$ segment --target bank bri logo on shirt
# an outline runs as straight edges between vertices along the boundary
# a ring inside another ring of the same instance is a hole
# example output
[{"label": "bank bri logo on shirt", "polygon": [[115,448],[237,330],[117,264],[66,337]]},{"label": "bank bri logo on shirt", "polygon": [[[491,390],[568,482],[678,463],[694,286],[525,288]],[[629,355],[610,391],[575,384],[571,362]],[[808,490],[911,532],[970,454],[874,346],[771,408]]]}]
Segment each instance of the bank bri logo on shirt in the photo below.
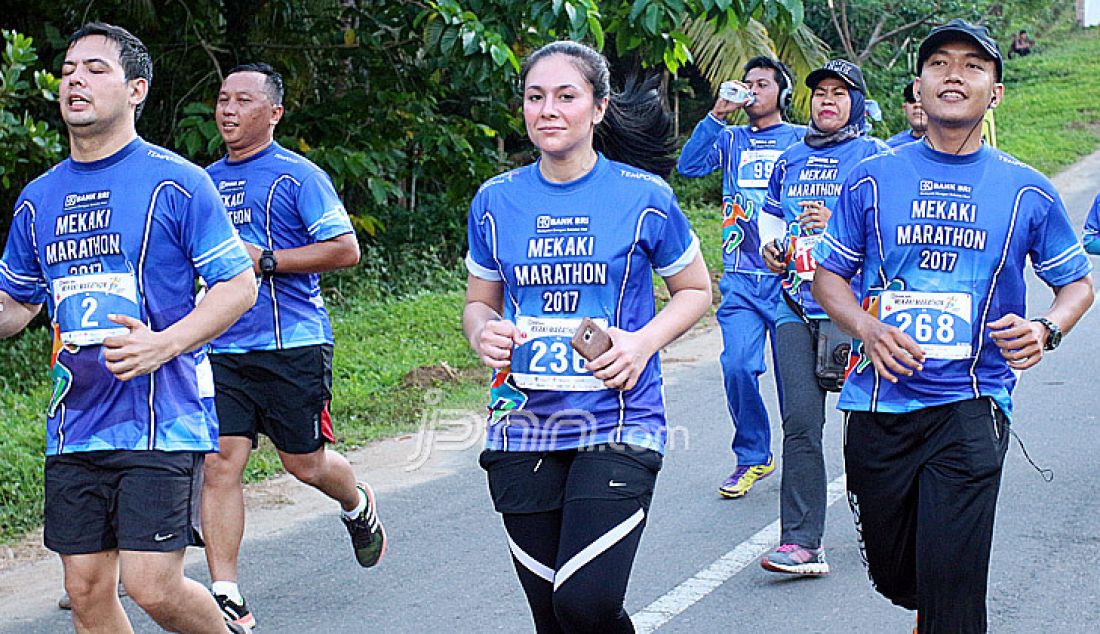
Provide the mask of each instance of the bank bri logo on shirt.
[{"label": "bank bri logo on shirt", "polygon": [[541,233],[584,232],[589,231],[590,219],[588,216],[572,216],[556,217],[548,215],[539,215],[536,219],[536,232]]}]

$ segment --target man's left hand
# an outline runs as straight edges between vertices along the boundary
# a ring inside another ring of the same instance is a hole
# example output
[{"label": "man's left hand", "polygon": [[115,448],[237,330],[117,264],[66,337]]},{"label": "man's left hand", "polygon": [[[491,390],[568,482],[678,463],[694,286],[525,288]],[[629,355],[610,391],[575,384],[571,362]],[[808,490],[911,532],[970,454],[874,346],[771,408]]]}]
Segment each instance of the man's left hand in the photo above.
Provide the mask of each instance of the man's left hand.
[{"label": "man's left hand", "polygon": [[1012,369],[1023,370],[1034,366],[1042,359],[1044,347],[1049,334],[1042,324],[1028,320],[1018,315],[1010,313],[986,325],[992,330],[991,337]]}]

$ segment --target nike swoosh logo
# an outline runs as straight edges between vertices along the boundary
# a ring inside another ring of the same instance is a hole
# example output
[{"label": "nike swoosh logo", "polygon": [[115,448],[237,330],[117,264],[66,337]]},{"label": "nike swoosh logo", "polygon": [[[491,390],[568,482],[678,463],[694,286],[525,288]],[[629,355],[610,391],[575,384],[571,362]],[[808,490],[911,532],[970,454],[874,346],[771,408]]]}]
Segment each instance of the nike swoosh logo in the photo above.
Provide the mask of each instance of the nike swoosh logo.
[{"label": "nike swoosh logo", "polygon": [[158,542],[162,542],[170,539],[176,535],[171,533],[166,535],[162,535],[157,532],[154,536],[154,541]]},{"label": "nike swoosh logo", "polygon": [[618,482],[610,479],[609,483],[609,487],[624,487],[628,484],[624,482]]}]

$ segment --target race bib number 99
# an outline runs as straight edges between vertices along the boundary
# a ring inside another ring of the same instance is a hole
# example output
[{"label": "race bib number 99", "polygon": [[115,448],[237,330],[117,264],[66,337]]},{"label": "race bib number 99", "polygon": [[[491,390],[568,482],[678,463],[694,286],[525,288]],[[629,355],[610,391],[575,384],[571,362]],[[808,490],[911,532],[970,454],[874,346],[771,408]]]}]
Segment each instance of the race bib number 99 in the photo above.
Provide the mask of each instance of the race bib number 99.
[{"label": "race bib number 99", "polygon": [[740,153],[737,175],[737,185],[741,188],[752,188],[763,189],[767,188],[776,161],[783,152],[779,150],[745,150]]},{"label": "race bib number 99", "polygon": [[132,273],[103,273],[56,279],[53,283],[53,296],[55,308],[55,317],[59,327],[61,340],[64,344],[79,346],[99,345],[106,337],[128,334],[128,329],[109,320],[108,314],[121,314],[140,319],[140,313],[137,302],[136,279]]},{"label": "race bib number 99", "polygon": [[[517,317],[516,324],[524,339],[524,343],[512,349],[511,374],[519,388],[564,391],[594,391],[607,389],[603,382],[585,370],[585,360],[569,344],[582,319],[566,318]],[[593,319],[602,329],[607,327],[607,319]]]},{"label": "race bib number 99", "polygon": [[886,324],[897,327],[915,340],[924,350],[928,358],[941,359],[962,359],[971,357],[972,331],[971,296],[965,293],[912,292],[904,291],[884,291],[880,297],[880,319]]}]

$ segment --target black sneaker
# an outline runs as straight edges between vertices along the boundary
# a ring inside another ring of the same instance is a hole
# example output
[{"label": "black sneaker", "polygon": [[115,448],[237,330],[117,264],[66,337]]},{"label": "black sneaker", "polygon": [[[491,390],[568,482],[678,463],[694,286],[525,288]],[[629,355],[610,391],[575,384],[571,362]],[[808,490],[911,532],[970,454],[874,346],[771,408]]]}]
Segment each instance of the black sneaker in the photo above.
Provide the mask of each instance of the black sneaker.
[{"label": "black sneaker", "polygon": [[366,507],[360,515],[350,520],[345,517],[341,517],[351,537],[353,547],[357,561],[363,567],[372,567],[377,564],[386,551],[387,545],[387,538],[383,527],[377,515],[374,494],[369,485],[365,483],[359,483],[357,488],[363,493],[367,501]]},{"label": "black sneaker", "polygon": [[254,617],[247,607],[247,603],[242,596],[241,603],[235,602],[225,595],[218,594],[214,594],[214,597],[225,618],[228,623],[242,627],[244,632],[248,632],[255,627],[256,621]]}]

